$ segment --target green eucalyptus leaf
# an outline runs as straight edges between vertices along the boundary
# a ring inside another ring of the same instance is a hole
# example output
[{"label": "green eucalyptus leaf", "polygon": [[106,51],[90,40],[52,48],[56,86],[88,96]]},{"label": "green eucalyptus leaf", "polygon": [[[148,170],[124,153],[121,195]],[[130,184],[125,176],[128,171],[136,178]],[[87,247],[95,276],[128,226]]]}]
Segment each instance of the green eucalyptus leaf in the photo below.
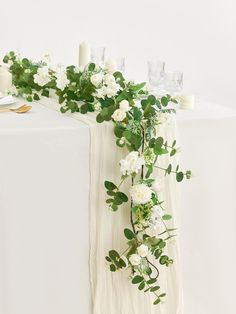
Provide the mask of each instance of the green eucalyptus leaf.
[{"label": "green eucalyptus leaf", "polygon": [[168,262],[169,258],[167,255],[163,255],[161,256],[159,261],[161,265],[164,265]]},{"label": "green eucalyptus leaf", "polygon": [[176,177],[177,182],[181,182],[183,180],[184,176],[183,172],[177,172]]},{"label": "green eucalyptus leaf", "polygon": [[134,232],[129,229],[127,227],[125,230],[124,228],[124,233],[125,237],[129,240],[132,240],[135,236],[135,234],[133,233]]},{"label": "green eucalyptus leaf", "polygon": [[161,218],[164,220],[168,220],[172,219],[172,216],[168,214],[166,214]]},{"label": "green eucalyptus leaf", "polygon": [[120,257],[119,253],[115,250],[110,250],[109,252],[109,256],[113,261],[120,258]]},{"label": "green eucalyptus leaf", "polygon": [[137,284],[143,281],[145,279],[141,276],[138,275],[136,276],[132,279],[132,283],[135,284]]},{"label": "green eucalyptus leaf", "polygon": [[116,270],[116,266],[113,264],[110,265],[110,270],[111,272],[115,272]]},{"label": "green eucalyptus leaf", "polygon": [[142,281],[138,287],[139,290],[143,290],[145,287],[145,281],[143,281],[143,283]]},{"label": "green eucalyptus leaf", "polygon": [[117,189],[117,186],[113,183],[109,181],[105,181],[104,184],[107,190],[111,191],[112,190]]}]

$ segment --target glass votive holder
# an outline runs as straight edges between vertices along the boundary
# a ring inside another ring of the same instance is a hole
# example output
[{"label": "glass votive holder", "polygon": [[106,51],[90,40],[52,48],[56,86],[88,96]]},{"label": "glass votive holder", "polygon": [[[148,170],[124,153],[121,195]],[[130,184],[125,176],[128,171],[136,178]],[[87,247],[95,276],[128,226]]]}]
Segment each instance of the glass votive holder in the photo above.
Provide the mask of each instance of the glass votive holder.
[{"label": "glass votive holder", "polygon": [[106,48],[104,47],[92,47],[91,50],[91,61],[96,64],[102,66],[104,65],[105,57],[105,52]]},{"label": "glass votive holder", "polygon": [[163,90],[163,85],[165,66],[165,62],[163,61],[155,60],[153,61],[148,61],[148,79],[151,89],[158,92],[159,91]]}]

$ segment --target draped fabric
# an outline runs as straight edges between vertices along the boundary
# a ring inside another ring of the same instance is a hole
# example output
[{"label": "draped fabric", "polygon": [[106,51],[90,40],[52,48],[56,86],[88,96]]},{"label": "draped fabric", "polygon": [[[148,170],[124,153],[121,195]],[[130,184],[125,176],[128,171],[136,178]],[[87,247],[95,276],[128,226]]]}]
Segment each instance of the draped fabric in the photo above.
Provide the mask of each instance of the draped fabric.
[{"label": "draped fabric", "polygon": [[[113,130],[113,125],[109,122],[97,124],[94,113],[84,115],[77,113],[72,114],[66,113],[71,117],[87,124],[90,128],[90,272],[91,292],[93,309],[91,314],[183,314],[183,306],[181,280],[181,274],[179,260],[178,238],[174,240],[170,240],[167,246],[167,254],[174,259],[174,264],[168,267],[164,266],[160,266],[160,274],[159,283],[162,292],[167,294],[164,303],[157,306],[152,305],[155,299],[153,295],[148,293],[140,292],[137,287],[128,280],[129,274],[127,270],[111,273],[108,266],[106,266],[105,257],[110,249],[114,249],[122,253],[126,247],[126,242],[123,232],[124,228],[130,227],[130,219],[129,206],[127,205],[120,207],[117,212],[111,212],[106,205],[106,192],[104,186],[104,181],[107,180],[118,184],[120,179],[119,161],[128,153],[124,150],[116,146]],[[168,176],[164,178],[164,187],[161,195],[167,212],[172,214],[174,218],[169,224],[169,227],[178,226],[178,220],[176,216],[178,199],[177,183],[174,176]],[[175,122],[174,120],[160,129],[160,133],[171,143],[176,136],[176,129]],[[40,103],[52,109],[59,110],[59,106],[54,100],[44,99]],[[167,166],[170,161],[168,157],[164,156],[160,161],[162,166]],[[121,190],[128,194],[129,184],[125,183],[122,187]],[[176,164],[175,156],[170,162]],[[160,175],[161,171],[156,174]]]}]

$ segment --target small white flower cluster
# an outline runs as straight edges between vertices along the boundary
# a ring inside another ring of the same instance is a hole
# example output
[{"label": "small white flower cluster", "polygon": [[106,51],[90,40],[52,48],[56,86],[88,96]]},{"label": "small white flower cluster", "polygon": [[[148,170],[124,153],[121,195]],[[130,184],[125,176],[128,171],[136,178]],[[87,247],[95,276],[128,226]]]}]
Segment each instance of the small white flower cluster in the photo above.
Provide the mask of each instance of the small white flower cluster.
[{"label": "small white flower cluster", "polygon": [[164,216],[164,212],[163,209],[157,206],[154,206],[152,209],[152,214],[150,220],[150,224],[155,230],[159,224],[160,223],[163,216]]},{"label": "small white flower cluster", "polygon": [[138,152],[136,151],[132,151],[127,155],[125,159],[122,159],[120,162],[120,170],[123,175],[129,175],[137,173],[145,163],[143,157],[140,157]]},{"label": "small white flower cluster", "polygon": [[67,87],[70,82],[68,78],[67,77],[66,69],[65,67],[60,65],[61,66],[58,66],[55,74],[56,80],[56,85],[58,89],[63,90]]},{"label": "small white flower cluster", "polygon": [[130,263],[134,266],[136,266],[140,265],[140,264],[142,260],[142,258],[146,257],[148,255],[149,251],[149,250],[148,246],[147,246],[143,244],[141,245],[137,248],[137,253],[139,254],[132,254],[129,258]]},{"label": "small white flower cluster", "polygon": [[96,102],[94,105],[95,112],[96,111],[100,111],[101,109],[101,103],[100,102]]},{"label": "small white flower cluster", "polygon": [[92,84],[97,88],[96,92],[92,95],[95,96],[95,97],[104,99],[106,97],[111,98],[115,96],[120,89],[121,88],[119,84],[116,83],[115,77],[111,74],[107,73],[107,74],[102,73],[104,72],[98,72],[100,73],[93,74],[90,79]]},{"label": "small white flower cluster", "polygon": [[34,74],[34,82],[40,86],[44,86],[50,82],[51,81],[51,77],[49,73],[49,68],[46,66],[38,68],[37,72],[38,73]]}]

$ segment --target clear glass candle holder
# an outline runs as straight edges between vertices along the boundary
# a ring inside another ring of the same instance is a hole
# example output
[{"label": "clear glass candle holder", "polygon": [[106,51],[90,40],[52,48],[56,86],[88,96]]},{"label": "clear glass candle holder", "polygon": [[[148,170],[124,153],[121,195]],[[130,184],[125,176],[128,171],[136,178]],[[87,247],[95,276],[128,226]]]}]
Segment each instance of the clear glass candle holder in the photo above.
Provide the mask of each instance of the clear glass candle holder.
[{"label": "clear glass candle holder", "polygon": [[163,85],[165,69],[165,62],[163,61],[155,60],[153,61],[148,61],[148,79],[150,86],[153,91],[160,92],[163,90]]},{"label": "clear glass candle holder", "polygon": [[104,65],[105,57],[105,49],[106,51],[105,47],[92,47],[91,50],[91,61],[96,64],[102,66]]},{"label": "clear glass candle holder", "polygon": [[174,95],[178,95],[182,91],[183,87],[183,72],[178,71],[174,71],[172,72],[166,72],[164,78],[164,85],[166,92],[167,92],[174,96]]}]

